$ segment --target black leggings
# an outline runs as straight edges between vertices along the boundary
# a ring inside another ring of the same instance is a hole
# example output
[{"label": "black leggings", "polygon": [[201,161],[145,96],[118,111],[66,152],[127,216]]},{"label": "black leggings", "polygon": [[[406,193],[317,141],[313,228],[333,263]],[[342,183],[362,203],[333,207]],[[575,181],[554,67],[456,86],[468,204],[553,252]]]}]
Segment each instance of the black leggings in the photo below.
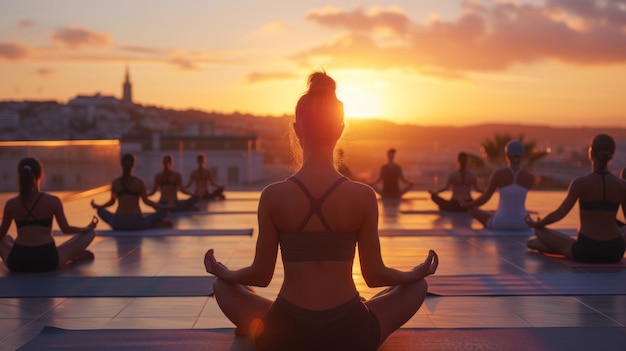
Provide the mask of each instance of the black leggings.
[{"label": "black leggings", "polygon": [[294,305],[279,295],[268,311],[263,321],[264,325],[261,333],[256,340],[257,351],[289,351],[293,350],[304,351],[344,351],[348,350],[373,351],[378,349],[380,341],[380,328],[378,320],[367,308],[357,295],[345,303],[332,309],[320,311],[307,310]]},{"label": "black leggings", "polygon": [[626,249],[626,245],[621,234],[616,239],[605,241],[600,241],[589,238],[580,233],[579,233],[577,241],[572,245],[572,254],[573,260],[577,262],[596,263],[619,263],[623,258],[624,253]]},{"label": "black leggings", "polygon": [[[443,198],[436,194],[431,194],[431,200],[436,203],[439,207],[440,211],[451,212],[465,212],[468,210],[462,206],[458,200],[454,199],[447,200]],[[473,199],[469,199],[466,201],[470,201]]]},{"label": "black leggings", "polygon": [[8,256],[7,261],[8,268],[13,272],[39,272],[52,271],[56,270],[59,264],[59,255],[55,243],[53,242],[48,244],[37,246],[26,246],[15,243]]}]

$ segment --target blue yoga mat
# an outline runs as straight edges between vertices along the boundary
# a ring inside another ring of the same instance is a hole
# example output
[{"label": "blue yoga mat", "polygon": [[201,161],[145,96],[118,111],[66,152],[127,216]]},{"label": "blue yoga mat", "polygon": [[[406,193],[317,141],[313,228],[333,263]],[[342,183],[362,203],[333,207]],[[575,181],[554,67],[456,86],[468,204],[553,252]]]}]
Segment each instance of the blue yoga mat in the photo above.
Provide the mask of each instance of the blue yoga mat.
[{"label": "blue yoga mat", "polygon": [[[492,350],[525,351],[531,350],[550,351],[564,350],[571,351],[584,351],[593,350],[612,351],[623,350],[626,343],[626,328],[619,327],[595,328],[586,327],[574,328],[562,328],[479,328],[429,329],[401,329],[391,334],[378,351],[411,351],[418,350],[441,351]],[[120,329],[82,330],[69,330],[46,326],[36,337],[21,347],[18,351],[84,350],[153,351],[254,351],[253,344],[244,338],[233,336],[233,329]]]},{"label": "blue yoga mat", "polygon": [[213,292],[212,285],[215,277],[207,275],[203,277],[189,276],[158,276],[154,277],[138,276],[102,277],[57,276],[36,273],[30,274],[11,275],[0,279],[0,297],[4,298],[9,297],[21,298],[28,297],[165,297],[196,296],[211,296]]}]

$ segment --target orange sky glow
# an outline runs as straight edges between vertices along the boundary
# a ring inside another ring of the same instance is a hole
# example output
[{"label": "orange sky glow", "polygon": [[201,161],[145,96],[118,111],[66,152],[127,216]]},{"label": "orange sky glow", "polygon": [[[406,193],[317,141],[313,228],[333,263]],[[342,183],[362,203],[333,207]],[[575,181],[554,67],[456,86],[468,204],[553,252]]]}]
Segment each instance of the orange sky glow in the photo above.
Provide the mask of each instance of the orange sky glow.
[{"label": "orange sky glow", "polygon": [[358,2],[350,0],[335,1],[333,8],[317,1],[303,3],[280,0],[213,2],[189,0],[182,7],[178,1],[163,0],[156,3],[146,0],[93,2],[21,0],[4,4],[0,17],[0,100],[57,100],[65,103],[74,96],[99,94],[121,96],[125,67],[129,65],[135,103],[182,109],[274,115],[292,114],[296,100],[304,91],[307,74],[322,68],[336,79],[347,118],[380,118],[402,123],[436,125],[467,125],[496,122],[578,126],[624,126],[626,79],[626,2],[622,0],[525,0],[511,1],[447,0]]}]

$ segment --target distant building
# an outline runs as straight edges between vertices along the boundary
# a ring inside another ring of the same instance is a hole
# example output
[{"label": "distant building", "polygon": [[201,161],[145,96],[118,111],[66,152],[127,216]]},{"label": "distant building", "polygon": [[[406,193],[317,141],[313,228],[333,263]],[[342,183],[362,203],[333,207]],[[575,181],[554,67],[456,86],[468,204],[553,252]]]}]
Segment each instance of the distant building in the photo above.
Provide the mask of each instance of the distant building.
[{"label": "distant building", "polygon": [[129,105],[133,103],[132,100],[132,85],[130,81],[130,77],[128,65],[126,67],[125,79],[123,85],[123,87],[122,102]]},{"label": "distant building", "polygon": [[10,141],[0,142],[0,158],[4,164],[0,171],[0,192],[16,192],[18,183],[17,176],[17,165],[22,158],[29,157],[36,157],[43,163],[44,175],[43,191],[85,190],[109,184],[120,172],[119,162],[120,156],[120,146],[118,140],[61,140],[57,141]]},{"label": "distant building", "polygon": [[16,130],[19,128],[20,118],[19,114],[17,112],[9,110],[0,110],[0,130]]},{"label": "distant building", "polygon": [[92,96],[84,95],[79,95],[72,99],[67,102],[70,107],[86,107],[92,106],[101,107],[106,106],[115,107],[119,106],[120,102],[116,97],[112,96],[101,95],[100,93],[96,93],[96,94]]}]

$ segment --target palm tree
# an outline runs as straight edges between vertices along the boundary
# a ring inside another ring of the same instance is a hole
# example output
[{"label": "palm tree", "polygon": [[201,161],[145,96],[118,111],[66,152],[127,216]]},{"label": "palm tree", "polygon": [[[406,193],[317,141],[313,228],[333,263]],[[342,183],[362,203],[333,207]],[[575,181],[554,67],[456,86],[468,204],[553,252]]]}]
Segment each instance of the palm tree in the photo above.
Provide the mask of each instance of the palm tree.
[{"label": "palm tree", "polygon": [[[509,134],[501,134],[495,133],[494,140],[486,139],[481,146],[481,151],[484,157],[491,164],[496,167],[500,167],[506,164],[504,154],[504,148],[509,141],[515,139]],[[535,163],[548,155],[547,151],[538,148],[536,142],[533,141],[529,142],[524,142],[524,137],[521,133],[517,139],[522,143],[524,147],[523,164],[528,168],[532,168]]]}]

